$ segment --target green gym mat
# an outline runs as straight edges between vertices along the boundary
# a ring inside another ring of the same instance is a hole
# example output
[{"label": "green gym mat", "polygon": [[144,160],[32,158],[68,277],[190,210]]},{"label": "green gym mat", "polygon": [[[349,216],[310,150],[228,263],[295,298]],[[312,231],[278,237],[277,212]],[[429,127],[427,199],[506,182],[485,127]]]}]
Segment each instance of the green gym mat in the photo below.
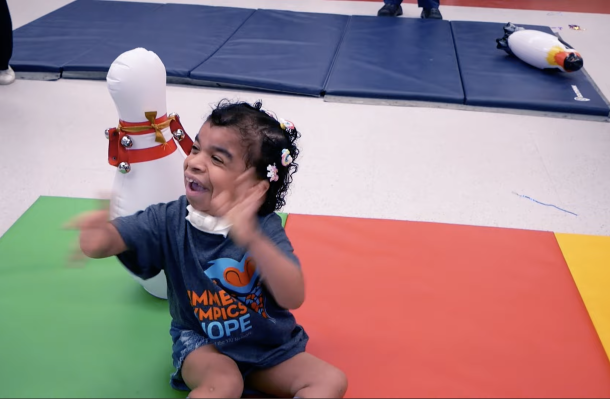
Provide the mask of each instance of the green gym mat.
[{"label": "green gym mat", "polygon": [[[0,397],[62,397],[99,397],[185,398],[188,393],[174,390],[169,386],[170,375],[173,371],[169,330],[170,319],[167,301],[153,298],[134,280],[116,258],[90,260],[81,268],[70,267],[67,259],[76,242],[78,233],[61,227],[71,218],[82,212],[96,209],[101,205],[98,200],[72,198],[40,197],[0,239],[0,314],[2,318],[0,340]],[[284,224],[288,215],[280,213]]]}]

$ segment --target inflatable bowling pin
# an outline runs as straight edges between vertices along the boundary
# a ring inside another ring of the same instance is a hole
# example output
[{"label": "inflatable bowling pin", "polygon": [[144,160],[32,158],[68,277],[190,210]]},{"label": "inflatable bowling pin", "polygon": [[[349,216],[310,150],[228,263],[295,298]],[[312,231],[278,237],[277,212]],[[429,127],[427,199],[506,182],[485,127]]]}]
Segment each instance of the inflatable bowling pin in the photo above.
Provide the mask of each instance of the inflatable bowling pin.
[{"label": "inflatable bowling pin", "polygon": [[508,53],[515,56],[528,64],[540,69],[559,69],[565,72],[575,72],[582,68],[584,63],[581,55],[565,42],[554,35],[535,30],[531,30],[516,26],[509,22],[504,28],[505,33],[504,37],[496,40],[498,49],[504,50]]},{"label": "inflatable bowling pin", "polygon": [[[106,130],[106,135],[109,141],[108,158],[109,163],[117,168],[113,186],[113,193],[110,205],[110,219],[132,214],[153,204],[169,202],[178,199],[185,191],[183,180],[183,163],[193,144],[180,123],[178,115],[166,115],[166,69],[159,57],[153,52],[141,48],[137,48],[120,55],[112,64],[107,75],[107,87],[114,102],[119,116],[118,126]],[[150,294],[158,298],[167,299],[167,286],[165,274],[162,272],[147,281],[132,275]]]}]

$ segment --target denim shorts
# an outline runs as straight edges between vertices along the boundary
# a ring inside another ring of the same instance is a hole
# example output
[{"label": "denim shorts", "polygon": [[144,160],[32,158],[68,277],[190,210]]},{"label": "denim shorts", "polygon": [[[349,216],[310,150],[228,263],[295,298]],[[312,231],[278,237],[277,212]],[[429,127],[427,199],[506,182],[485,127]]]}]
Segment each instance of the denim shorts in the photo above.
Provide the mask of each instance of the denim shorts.
[{"label": "denim shorts", "polygon": [[[173,342],[172,351],[173,366],[175,367],[175,372],[171,374],[170,385],[173,389],[184,391],[191,391],[182,378],[181,371],[184,361],[189,354],[200,347],[210,344],[207,339],[196,332],[191,330],[180,329],[172,323],[170,330],[170,334]],[[249,362],[235,361],[244,379],[254,371],[266,369],[273,367],[286,361],[300,353],[305,352],[308,339],[307,334],[303,330],[298,334],[299,338],[294,341],[285,349],[266,360],[262,362]]]}]

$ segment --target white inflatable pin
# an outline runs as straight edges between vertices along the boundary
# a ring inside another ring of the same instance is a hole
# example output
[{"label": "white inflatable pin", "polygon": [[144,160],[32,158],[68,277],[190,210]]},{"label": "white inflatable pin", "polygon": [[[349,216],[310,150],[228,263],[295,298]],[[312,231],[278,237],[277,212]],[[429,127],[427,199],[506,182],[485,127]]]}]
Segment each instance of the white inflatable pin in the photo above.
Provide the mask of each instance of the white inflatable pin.
[{"label": "white inflatable pin", "polygon": [[574,49],[556,36],[551,34],[535,30],[525,29],[509,23],[504,27],[505,37],[496,40],[498,49],[502,49],[508,53],[515,56],[528,64],[540,69],[558,69],[565,72],[574,72],[580,70],[584,64],[582,56]]},{"label": "white inflatable pin", "polygon": [[[120,55],[112,64],[107,75],[107,87],[118,111],[119,121],[117,127],[106,129],[106,135],[109,140],[109,163],[117,168],[110,207],[110,215],[111,219],[121,216],[130,215],[153,204],[169,202],[178,199],[185,191],[183,176],[183,162],[192,145],[192,141],[181,126],[178,115],[167,115],[166,104],[166,69],[161,60],[155,53],[142,48],[136,48]],[[161,272],[151,279],[143,280],[133,274],[134,279],[140,283],[147,292],[158,298],[167,299],[167,284],[165,274]]]}]

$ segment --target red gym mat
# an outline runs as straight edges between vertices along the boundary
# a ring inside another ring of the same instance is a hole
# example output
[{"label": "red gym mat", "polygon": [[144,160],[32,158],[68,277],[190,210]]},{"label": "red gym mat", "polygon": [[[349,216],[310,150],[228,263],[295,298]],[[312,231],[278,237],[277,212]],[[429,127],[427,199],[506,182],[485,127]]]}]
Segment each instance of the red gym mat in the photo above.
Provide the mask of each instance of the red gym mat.
[{"label": "red gym mat", "polygon": [[[440,0],[440,8],[442,13],[444,7],[449,6],[477,7],[490,8],[529,10],[535,10],[561,12],[596,13],[599,14],[610,14],[610,1],[606,0],[588,0],[584,1],[570,0]],[[403,0],[403,3],[417,4],[418,0]],[[371,1],[369,0],[348,0],[351,1]]]},{"label": "red gym mat", "polygon": [[553,234],[544,232],[440,224],[299,215],[290,214],[287,224],[287,231],[302,262],[307,280],[307,298],[304,306],[296,312],[299,322],[305,326],[311,338],[309,351],[343,369],[349,377],[348,397],[610,397],[610,364]]}]

